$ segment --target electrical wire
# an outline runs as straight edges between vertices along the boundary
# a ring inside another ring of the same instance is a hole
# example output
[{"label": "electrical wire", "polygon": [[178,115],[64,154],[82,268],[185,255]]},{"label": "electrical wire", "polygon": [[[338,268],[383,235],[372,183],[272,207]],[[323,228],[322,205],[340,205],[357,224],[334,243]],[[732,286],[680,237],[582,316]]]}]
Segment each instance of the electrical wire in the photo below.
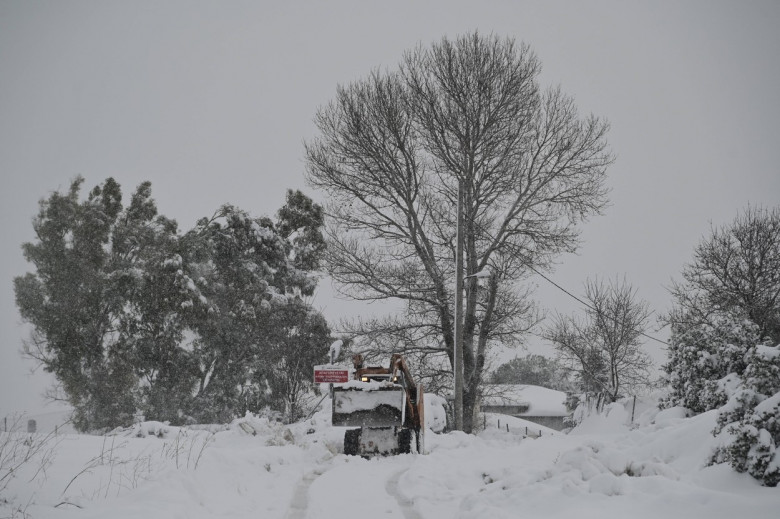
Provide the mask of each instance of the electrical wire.
[{"label": "electrical wire", "polygon": [[[551,279],[529,264],[526,264],[527,267],[558,289],[589,309],[597,313],[601,313],[597,309],[582,299],[578,297]],[[671,345],[664,341],[649,335],[643,332],[639,332],[641,336],[667,346]],[[607,317],[617,322],[617,319],[610,316],[605,316]]]}]

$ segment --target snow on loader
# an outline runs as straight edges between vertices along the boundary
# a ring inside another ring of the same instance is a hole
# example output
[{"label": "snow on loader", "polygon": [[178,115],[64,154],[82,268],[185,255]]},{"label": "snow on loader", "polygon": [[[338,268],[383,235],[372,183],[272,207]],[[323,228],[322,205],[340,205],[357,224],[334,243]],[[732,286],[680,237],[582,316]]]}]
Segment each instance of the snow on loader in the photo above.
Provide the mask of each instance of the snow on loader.
[{"label": "snow on loader", "polygon": [[360,427],[346,431],[344,441],[344,454],[366,456],[424,452],[424,418],[423,387],[415,383],[404,358],[399,354],[392,354],[389,368],[378,366],[366,367],[361,354],[353,356],[354,372],[353,380],[333,388],[333,407],[332,422],[334,426]]}]

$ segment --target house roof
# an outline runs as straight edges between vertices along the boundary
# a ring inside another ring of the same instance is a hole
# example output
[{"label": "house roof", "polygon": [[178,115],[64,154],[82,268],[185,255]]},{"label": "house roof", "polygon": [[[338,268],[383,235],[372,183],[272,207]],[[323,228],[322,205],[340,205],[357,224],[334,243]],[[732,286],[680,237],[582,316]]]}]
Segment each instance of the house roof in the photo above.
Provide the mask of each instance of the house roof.
[{"label": "house roof", "polygon": [[485,386],[481,405],[494,407],[511,406],[527,406],[528,410],[520,414],[520,416],[565,416],[569,414],[565,407],[566,393],[538,386],[530,385],[490,384]]}]

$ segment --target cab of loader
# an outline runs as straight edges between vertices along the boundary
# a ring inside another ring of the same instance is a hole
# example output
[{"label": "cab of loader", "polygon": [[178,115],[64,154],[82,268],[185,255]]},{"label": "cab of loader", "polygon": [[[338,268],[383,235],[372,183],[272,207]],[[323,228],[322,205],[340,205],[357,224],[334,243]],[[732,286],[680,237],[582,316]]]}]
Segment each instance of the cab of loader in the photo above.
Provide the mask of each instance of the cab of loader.
[{"label": "cab of loader", "polygon": [[373,374],[362,374],[359,379],[361,382],[368,383],[374,382],[386,385],[392,384],[401,386],[405,389],[409,389],[405,375],[403,373],[391,374],[371,373]]}]

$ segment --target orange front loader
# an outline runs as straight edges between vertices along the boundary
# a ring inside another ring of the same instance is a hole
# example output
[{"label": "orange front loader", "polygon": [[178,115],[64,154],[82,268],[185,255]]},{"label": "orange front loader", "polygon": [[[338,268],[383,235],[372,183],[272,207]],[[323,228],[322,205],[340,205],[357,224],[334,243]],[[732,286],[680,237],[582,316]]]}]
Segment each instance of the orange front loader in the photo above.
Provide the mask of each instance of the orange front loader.
[{"label": "orange front loader", "polygon": [[389,368],[380,366],[364,367],[362,354],[353,356],[354,372],[353,380],[343,385],[334,387],[332,424],[338,426],[359,427],[345,431],[344,454],[366,456],[424,452],[424,410],[423,387],[415,383],[404,358],[399,354],[392,354]]}]

